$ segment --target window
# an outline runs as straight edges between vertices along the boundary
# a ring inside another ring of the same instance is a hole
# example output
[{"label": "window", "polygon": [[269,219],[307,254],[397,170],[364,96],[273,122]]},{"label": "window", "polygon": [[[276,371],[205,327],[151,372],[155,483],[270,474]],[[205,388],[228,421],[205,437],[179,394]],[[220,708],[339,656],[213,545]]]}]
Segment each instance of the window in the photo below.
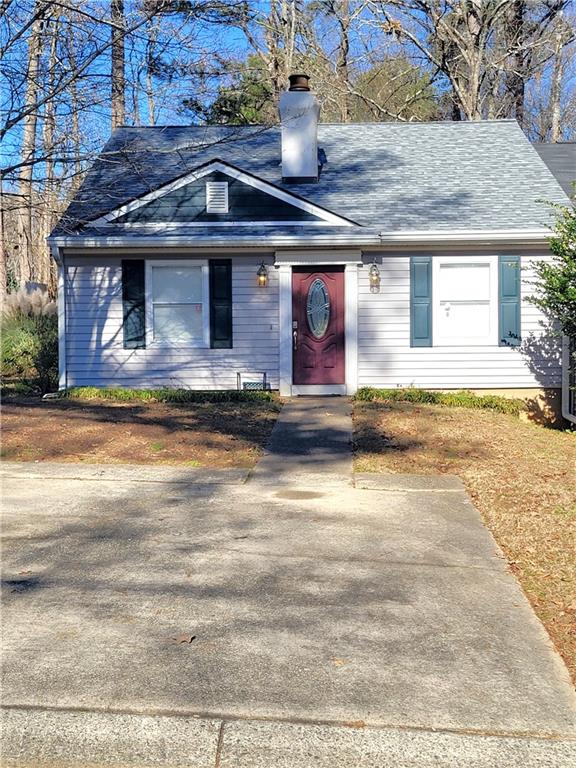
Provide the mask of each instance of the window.
[{"label": "window", "polygon": [[433,345],[498,345],[498,258],[493,256],[475,258],[449,257],[437,257],[433,259]]},{"label": "window", "polygon": [[208,265],[204,262],[153,262],[147,261],[147,322],[148,344],[206,347],[210,345],[208,294]]},{"label": "window", "polygon": [[207,213],[218,213],[223,214],[228,213],[229,209],[228,198],[228,182],[206,182],[206,209]]}]

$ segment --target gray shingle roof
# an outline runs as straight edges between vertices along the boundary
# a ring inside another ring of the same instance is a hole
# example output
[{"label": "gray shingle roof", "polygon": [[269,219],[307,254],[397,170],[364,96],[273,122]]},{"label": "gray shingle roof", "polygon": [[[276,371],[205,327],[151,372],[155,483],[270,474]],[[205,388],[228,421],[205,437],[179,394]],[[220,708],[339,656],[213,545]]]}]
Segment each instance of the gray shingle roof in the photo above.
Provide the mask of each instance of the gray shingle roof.
[{"label": "gray shingle roof", "polygon": [[573,184],[576,180],[576,142],[562,142],[560,143],[534,143],[534,147],[540,156],[568,196],[574,195],[574,191]]},{"label": "gray shingle roof", "polygon": [[479,122],[443,122],[419,124],[384,123],[376,124],[320,124],[319,145],[327,157],[318,184],[282,184],[280,158],[280,129],[276,127],[204,127],[186,126],[118,128],[92,167],[54,234],[90,231],[89,222],[127,202],[141,196],[216,158],[238,167],[377,232],[517,229],[542,228],[549,220],[549,211],[541,200],[565,203],[567,197],[514,120]]}]

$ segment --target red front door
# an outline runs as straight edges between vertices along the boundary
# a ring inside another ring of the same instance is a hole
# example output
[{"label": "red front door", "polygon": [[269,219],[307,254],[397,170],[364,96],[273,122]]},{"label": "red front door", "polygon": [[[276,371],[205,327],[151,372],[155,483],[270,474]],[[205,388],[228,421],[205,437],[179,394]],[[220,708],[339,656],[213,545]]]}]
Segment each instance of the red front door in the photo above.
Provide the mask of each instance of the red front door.
[{"label": "red front door", "polygon": [[344,267],[329,267],[314,269],[307,267],[294,267],[292,282],[293,308],[293,384],[298,385],[325,385],[345,383],[345,336],[344,313]]}]

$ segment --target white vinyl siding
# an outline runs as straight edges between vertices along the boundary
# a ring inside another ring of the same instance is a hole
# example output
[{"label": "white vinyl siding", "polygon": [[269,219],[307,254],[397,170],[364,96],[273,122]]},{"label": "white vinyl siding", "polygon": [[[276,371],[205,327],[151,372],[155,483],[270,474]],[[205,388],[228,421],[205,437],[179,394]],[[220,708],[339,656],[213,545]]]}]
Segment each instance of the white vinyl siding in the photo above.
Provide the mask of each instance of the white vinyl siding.
[{"label": "white vinyl siding", "polygon": [[136,387],[151,388],[164,386],[197,389],[236,389],[238,371],[247,380],[265,371],[272,388],[278,388],[278,270],[269,269],[269,282],[266,288],[256,286],[256,272],[262,259],[249,257],[233,259],[232,275],[233,291],[233,349],[201,349],[169,347],[153,344],[145,349],[124,349],[122,327],[123,312],[120,258],[107,261],[98,256],[92,266],[88,256],[77,256],[71,266],[71,257],[67,258],[67,348],[68,386],[81,385]]},{"label": "white vinyl siding", "polygon": [[[68,385],[147,387],[171,386],[198,389],[236,389],[236,372],[251,380],[256,373],[266,372],[271,386],[276,389],[279,384],[279,270],[269,269],[269,283],[264,289],[256,286],[256,272],[261,261],[261,256],[233,257],[233,349],[188,349],[155,345],[136,350],[123,349],[122,320],[123,316],[120,256],[112,260],[97,256],[80,255],[73,259],[67,256],[67,343]],[[540,256],[536,254],[522,257],[522,346],[514,348],[496,345],[476,346],[410,347],[410,253],[382,255],[380,293],[371,293],[368,277],[368,264],[358,269],[358,386],[397,387],[415,386],[423,388],[456,389],[559,387],[561,382],[559,340],[544,333],[541,312],[525,301],[533,276],[528,264]]]},{"label": "white vinyl siding", "polygon": [[[359,270],[358,333],[358,387],[371,386],[389,388],[414,386],[421,388],[455,389],[559,387],[561,380],[559,339],[546,334],[541,324],[543,317],[539,310],[525,300],[531,291],[530,284],[533,274],[529,267],[530,261],[547,257],[542,253],[522,257],[522,303],[521,308],[522,346],[513,348],[498,345],[497,340],[490,346],[457,345],[424,347],[410,347],[410,255],[383,254],[380,267],[381,280],[380,293],[370,293],[367,264]],[[472,261],[477,257],[465,255]]]}]

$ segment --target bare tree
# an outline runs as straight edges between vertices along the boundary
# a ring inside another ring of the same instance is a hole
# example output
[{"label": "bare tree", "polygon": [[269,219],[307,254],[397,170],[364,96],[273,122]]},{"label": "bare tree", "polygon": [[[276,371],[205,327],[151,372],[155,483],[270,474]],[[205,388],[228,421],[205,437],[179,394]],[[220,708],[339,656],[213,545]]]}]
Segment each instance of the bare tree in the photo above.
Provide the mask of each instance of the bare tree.
[{"label": "bare tree", "polygon": [[562,113],[562,98],[563,92],[562,87],[566,70],[566,47],[573,39],[573,31],[569,22],[562,19],[557,25],[554,40],[554,53],[550,83],[550,98],[545,112],[550,128],[549,140],[556,143],[562,139],[562,127],[561,123]]},{"label": "bare tree", "polygon": [[277,103],[280,92],[285,88],[289,75],[294,71],[297,49],[297,37],[302,29],[304,14],[301,0],[270,0],[269,12],[265,15],[255,12],[248,3],[238,23],[252,48],[264,65],[272,88],[273,102]]},{"label": "bare tree", "polygon": [[21,282],[30,280],[32,275],[33,221],[32,190],[33,162],[36,150],[37,113],[34,108],[40,92],[39,69],[42,41],[42,35],[47,9],[46,4],[37,0],[34,10],[34,20],[32,24],[27,47],[28,51],[26,76],[25,107],[26,114],[23,123],[21,156],[23,161],[20,170],[18,184],[18,193],[21,201],[18,210],[18,276]]},{"label": "bare tree", "polygon": [[[554,24],[567,4],[567,0],[547,0],[528,4],[519,0],[369,0],[374,23],[403,43],[407,50],[425,58],[431,67],[443,74],[454,102],[453,117],[461,116],[470,120],[480,120],[487,116],[515,116],[522,124],[526,83],[545,64],[548,49],[554,34]],[[495,105],[498,100],[502,105],[497,115]]]},{"label": "bare tree", "polygon": [[111,95],[112,117],[112,129],[125,124],[125,99],[126,95],[125,74],[125,48],[124,41],[125,33],[124,0],[111,0]]}]

